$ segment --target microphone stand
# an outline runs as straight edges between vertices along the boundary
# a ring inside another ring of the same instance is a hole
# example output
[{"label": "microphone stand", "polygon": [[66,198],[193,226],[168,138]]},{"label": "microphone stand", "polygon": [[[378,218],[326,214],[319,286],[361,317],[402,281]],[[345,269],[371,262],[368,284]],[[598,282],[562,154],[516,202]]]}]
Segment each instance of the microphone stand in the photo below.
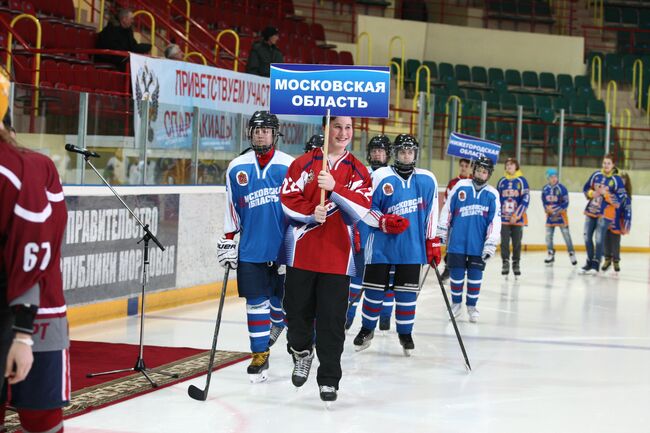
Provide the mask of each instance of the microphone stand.
[{"label": "microphone stand", "polygon": [[121,373],[130,371],[139,372],[146,378],[153,388],[157,388],[158,384],[151,379],[148,373],[153,373],[174,378],[178,378],[179,374],[174,374],[162,371],[156,371],[148,369],[145,364],[143,355],[144,349],[143,345],[144,327],[145,305],[145,291],[147,283],[147,270],[149,263],[149,241],[152,240],[158,247],[162,251],[166,250],[155,236],[149,229],[149,224],[145,225],[134,213],[114,189],[98,171],[89,159],[93,155],[91,151],[83,150],[74,150],[68,149],[69,151],[79,153],[83,155],[85,161],[128,211],[144,232],[144,236],[136,244],[143,242],[142,275],[141,301],[140,312],[139,354],[134,366],[131,368],[113,370],[102,372],[85,374],[89,378],[100,376]]}]

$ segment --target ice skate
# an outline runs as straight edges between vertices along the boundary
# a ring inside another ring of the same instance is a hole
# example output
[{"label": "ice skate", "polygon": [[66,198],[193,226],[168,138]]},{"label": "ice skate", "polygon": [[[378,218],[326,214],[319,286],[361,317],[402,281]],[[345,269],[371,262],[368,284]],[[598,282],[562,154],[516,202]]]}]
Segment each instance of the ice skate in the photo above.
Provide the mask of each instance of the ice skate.
[{"label": "ice skate", "polygon": [[454,317],[457,318],[460,316],[461,312],[461,308],[462,304],[460,303],[453,303],[451,307],[451,311]]},{"label": "ice skate", "polygon": [[251,362],[247,368],[247,372],[251,383],[258,383],[266,381],[268,377],[269,359],[270,351],[266,350],[268,351],[262,352],[253,353]]},{"label": "ice skate", "polygon": [[591,263],[591,271],[588,273],[595,275],[596,275],[599,273],[600,269],[600,264],[598,260],[592,260]]},{"label": "ice skate", "polygon": [[569,254],[570,261],[573,266],[577,265],[577,259],[574,251],[570,251]]},{"label": "ice skate", "polygon": [[411,355],[411,352],[414,348],[414,342],[411,334],[398,334],[399,336],[399,341],[403,349],[404,355],[408,357],[412,356]]},{"label": "ice skate", "polygon": [[335,387],[326,385],[320,385],[319,388],[320,397],[322,401],[326,402],[327,407],[329,408],[331,403],[337,400],[337,391]]},{"label": "ice skate", "polygon": [[292,374],[292,381],[293,385],[297,387],[301,387],[307,381],[309,374],[314,355],[313,351],[308,350],[300,351],[296,351],[293,349],[291,349],[292,354],[294,363],[294,368]]},{"label": "ice skate", "polygon": [[379,322],[379,329],[383,331],[387,331],[390,330],[390,316],[388,317],[380,317]]},{"label": "ice skate", "polygon": [[510,271],[510,267],[509,260],[505,259],[507,260],[503,260],[502,264],[502,268],[501,273],[502,275],[507,277]]},{"label": "ice skate", "polygon": [[284,326],[280,326],[273,324],[271,327],[270,332],[269,343],[269,347],[273,346],[279,337],[282,333],[284,329]]},{"label": "ice skate", "polygon": [[588,258],[585,264],[581,269],[580,273],[583,274],[589,274],[591,271],[591,262]]},{"label": "ice skate", "polygon": [[600,270],[604,272],[606,271],[610,268],[612,263],[612,259],[610,258],[605,258],[605,259]]},{"label": "ice skate", "polygon": [[520,264],[519,266],[519,261],[513,261],[512,264],[512,269],[515,276],[515,279],[519,279],[517,278],[521,275]]},{"label": "ice skate", "polygon": [[613,262],[614,270],[616,273],[620,272],[620,261],[618,260],[614,260]]},{"label": "ice skate", "polygon": [[554,257],[555,251],[553,250],[548,250],[547,253],[547,255],[544,261],[545,264],[552,264],[554,261]]},{"label": "ice skate", "polygon": [[467,309],[469,320],[472,323],[477,323],[479,316],[480,316],[479,312],[475,306],[468,306]]},{"label": "ice skate", "polygon": [[374,336],[374,330],[372,330],[362,327],[358,334],[355,338],[353,342],[356,351],[361,351],[369,347],[371,343],[371,341]]}]

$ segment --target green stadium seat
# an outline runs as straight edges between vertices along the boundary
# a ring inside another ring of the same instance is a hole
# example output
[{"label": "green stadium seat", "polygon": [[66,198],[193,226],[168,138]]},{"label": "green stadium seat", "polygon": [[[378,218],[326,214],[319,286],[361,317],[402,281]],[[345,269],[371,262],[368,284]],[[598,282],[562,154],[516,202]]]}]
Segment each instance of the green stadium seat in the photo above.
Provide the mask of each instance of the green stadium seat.
[{"label": "green stadium seat", "polygon": [[566,97],[558,97],[553,100],[553,109],[558,112],[562,109],[566,110],[565,111],[565,114],[568,114],[570,105],[570,100]]},{"label": "green stadium seat", "polygon": [[487,84],[488,82],[487,70],[483,67],[477,66],[475,66],[471,68],[472,83],[483,84]]},{"label": "green stadium seat", "polygon": [[604,59],[604,66],[615,65],[620,67],[622,62],[622,56],[617,53],[606,53]]},{"label": "green stadium seat", "polygon": [[505,71],[505,79],[506,83],[510,86],[514,86],[521,87],[522,83],[520,71],[512,69],[509,69]]},{"label": "green stadium seat", "polygon": [[524,87],[537,88],[539,87],[539,79],[537,73],[533,71],[524,71],[522,75],[522,82]]},{"label": "green stadium seat", "polygon": [[605,22],[610,23],[619,24],[621,21],[621,12],[620,8],[614,7],[609,7],[609,6],[605,8],[604,17]]},{"label": "green stadium seat", "polygon": [[517,103],[523,107],[523,111],[529,113],[533,113],[535,110],[534,100],[532,95],[528,94],[519,94],[517,98]]},{"label": "green stadium seat", "polygon": [[[391,62],[394,62],[398,64],[399,65],[401,65],[401,58],[393,57],[391,60]],[[397,68],[391,63],[391,74],[397,74]]]},{"label": "green stadium seat", "polygon": [[483,96],[481,92],[482,91],[471,89],[467,91],[467,97],[469,101],[479,102],[483,100]]},{"label": "green stadium seat", "polygon": [[544,107],[538,110],[540,119],[545,122],[549,123],[554,121],[555,119],[556,113],[552,108]]},{"label": "green stadium seat", "polygon": [[586,76],[576,76],[574,80],[574,87],[577,88],[585,88],[583,87],[591,88],[590,78]]},{"label": "green stadium seat", "polygon": [[536,123],[534,123],[530,125],[530,134],[529,136],[531,140],[540,141],[544,140],[545,136],[545,129],[546,129],[545,125]]},{"label": "green stadium seat", "polygon": [[605,117],[606,113],[606,108],[605,103],[601,100],[591,99],[588,104],[588,111],[590,116],[595,117]]},{"label": "green stadium seat", "polygon": [[432,61],[426,61],[422,62],[422,64],[427,66],[430,70],[431,74],[431,79],[433,80],[438,78],[439,77],[438,72],[438,70],[436,62]]},{"label": "green stadium seat", "polygon": [[488,75],[489,83],[491,84],[495,82],[496,81],[505,81],[505,77],[504,74],[503,69],[499,68],[489,68],[488,71]]},{"label": "green stadium seat", "polygon": [[535,98],[535,105],[538,110],[542,108],[551,108],[552,106],[552,102],[551,97],[544,95],[537,95]]},{"label": "green stadium seat", "polygon": [[588,115],[587,104],[587,100],[583,98],[576,97],[571,99],[570,106],[571,114],[576,115]]},{"label": "green stadium seat", "polygon": [[466,82],[470,82],[471,80],[471,75],[469,65],[459,64],[455,66],[455,78],[459,81]]},{"label": "green stadium seat", "polygon": [[506,111],[516,111],[517,101],[515,95],[510,93],[500,94],[500,102],[501,110]]},{"label": "green stadium seat", "polygon": [[495,92],[500,93],[508,93],[508,86],[505,81],[501,80],[497,80],[492,83],[492,86]]},{"label": "green stadium seat", "polygon": [[565,74],[558,74],[557,77],[557,83],[558,89],[564,87],[568,87],[566,86],[573,88],[573,80],[571,75]]},{"label": "green stadium seat", "polygon": [[500,110],[499,94],[495,92],[487,92],[484,98],[487,102],[488,106],[488,110]]},{"label": "green stadium seat", "polygon": [[539,75],[540,83],[540,87],[543,89],[547,89],[554,90],[557,88],[556,83],[555,75],[552,73],[547,72],[543,72]]},{"label": "green stadium seat", "polygon": [[624,74],[623,70],[619,65],[611,64],[612,65],[607,65],[606,69],[605,78],[608,83],[612,79],[618,83],[624,82]]},{"label": "green stadium seat", "polygon": [[621,20],[623,24],[638,26],[639,22],[638,10],[633,8],[626,7],[622,9]]},{"label": "green stadium seat", "polygon": [[404,75],[405,79],[410,80],[415,80],[415,77],[417,69],[420,65],[420,61],[417,59],[408,59],[405,64],[405,73]]},{"label": "green stadium seat", "polygon": [[449,77],[454,77],[454,68],[452,64],[448,63],[439,63],[438,67],[439,78],[442,80]]}]

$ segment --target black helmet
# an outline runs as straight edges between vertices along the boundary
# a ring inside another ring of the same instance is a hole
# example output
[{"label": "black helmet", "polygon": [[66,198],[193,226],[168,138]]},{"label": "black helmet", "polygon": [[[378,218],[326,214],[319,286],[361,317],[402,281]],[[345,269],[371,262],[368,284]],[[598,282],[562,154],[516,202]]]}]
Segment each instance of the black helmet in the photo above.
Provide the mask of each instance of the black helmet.
[{"label": "black helmet", "polygon": [[[491,159],[481,154],[477,159],[473,161],[473,166],[472,170],[473,176],[473,181],[476,186],[481,186],[487,182],[492,174],[494,169],[494,165]],[[485,180],[479,179],[478,180],[474,174],[477,168],[481,167],[488,171],[488,178]]]},{"label": "black helmet", "polygon": [[[367,161],[374,171],[379,168],[387,166],[391,156],[391,143],[390,139],[386,136],[382,134],[372,137],[367,146]],[[386,154],[386,160],[387,161],[383,162],[372,160],[371,154],[373,149],[383,149]]]},{"label": "black helmet", "polygon": [[[268,111],[256,111],[249,120],[248,125],[248,138],[254,151],[259,154],[263,154],[271,150],[271,146],[276,146],[279,136],[283,135],[279,131],[279,121],[276,115],[273,114]],[[271,145],[255,145],[253,141],[253,136],[255,128],[268,128],[272,130],[273,137],[273,141]]]},{"label": "black helmet", "polygon": [[[393,146],[394,156],[395,154],[393,165],[396,170],[399,174],[410,175],[414,170],[418,156],[419,145],[415,137],[409,134],[399,134],[395,139]],[[415,156],[413,162],[409,163],[401,163],[398,156],[400,149],[415,149]]]},{"label": "black helmet", "polygon": [[324,145],[324,138],[323,134],[313,134],[305,144],[305,148],[304,149],[305,153],[306,153],[316,148],[322,148]]}]

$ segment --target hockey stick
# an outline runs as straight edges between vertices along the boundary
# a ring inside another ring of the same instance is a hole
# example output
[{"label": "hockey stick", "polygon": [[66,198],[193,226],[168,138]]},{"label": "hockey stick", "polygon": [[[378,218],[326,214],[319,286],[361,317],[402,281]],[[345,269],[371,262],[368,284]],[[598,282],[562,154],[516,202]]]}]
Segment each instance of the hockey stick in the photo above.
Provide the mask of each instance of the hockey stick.
[{"label": "hockey stick", "polygon": [[[432,261],[431,265],[434,269],[441,289],[448,313],[453,325],[455,332],[457,338],[465,361],[465,367],[471,372],[471,367],[460,333],[454,316],[451,310],[451,308],[447,294],[443,284],[441,276],[436,266],[433,266],[435,261]],[[425,279],[428,272],[428,268],[425,274]],[[424,283],[424,280],[421,282]]]},{"label": "hockey stick", "polygon": [[222,315],[223,308],[230,269],[231,269],[230,264],[226,264],[226,268],[221,292],[217,318],[212,344],[209,361],[205,388],[203,390],[191,384],[188,389],[188,395],[195,400],[205,401],[207,397],[216,353],[216,348]]},{"label": "hockey stick", "polygon": [[[329,172],[328,152],[329,146],[329,140],[330,118],[330,109],[328,108],[326,112],[326,123],[324,133],[324,144],[322,150],[323,153],[322,170]],[[325,189],[321,189],[320,200],[320,205],[324,206],[325,203],[326,191]]]}]

